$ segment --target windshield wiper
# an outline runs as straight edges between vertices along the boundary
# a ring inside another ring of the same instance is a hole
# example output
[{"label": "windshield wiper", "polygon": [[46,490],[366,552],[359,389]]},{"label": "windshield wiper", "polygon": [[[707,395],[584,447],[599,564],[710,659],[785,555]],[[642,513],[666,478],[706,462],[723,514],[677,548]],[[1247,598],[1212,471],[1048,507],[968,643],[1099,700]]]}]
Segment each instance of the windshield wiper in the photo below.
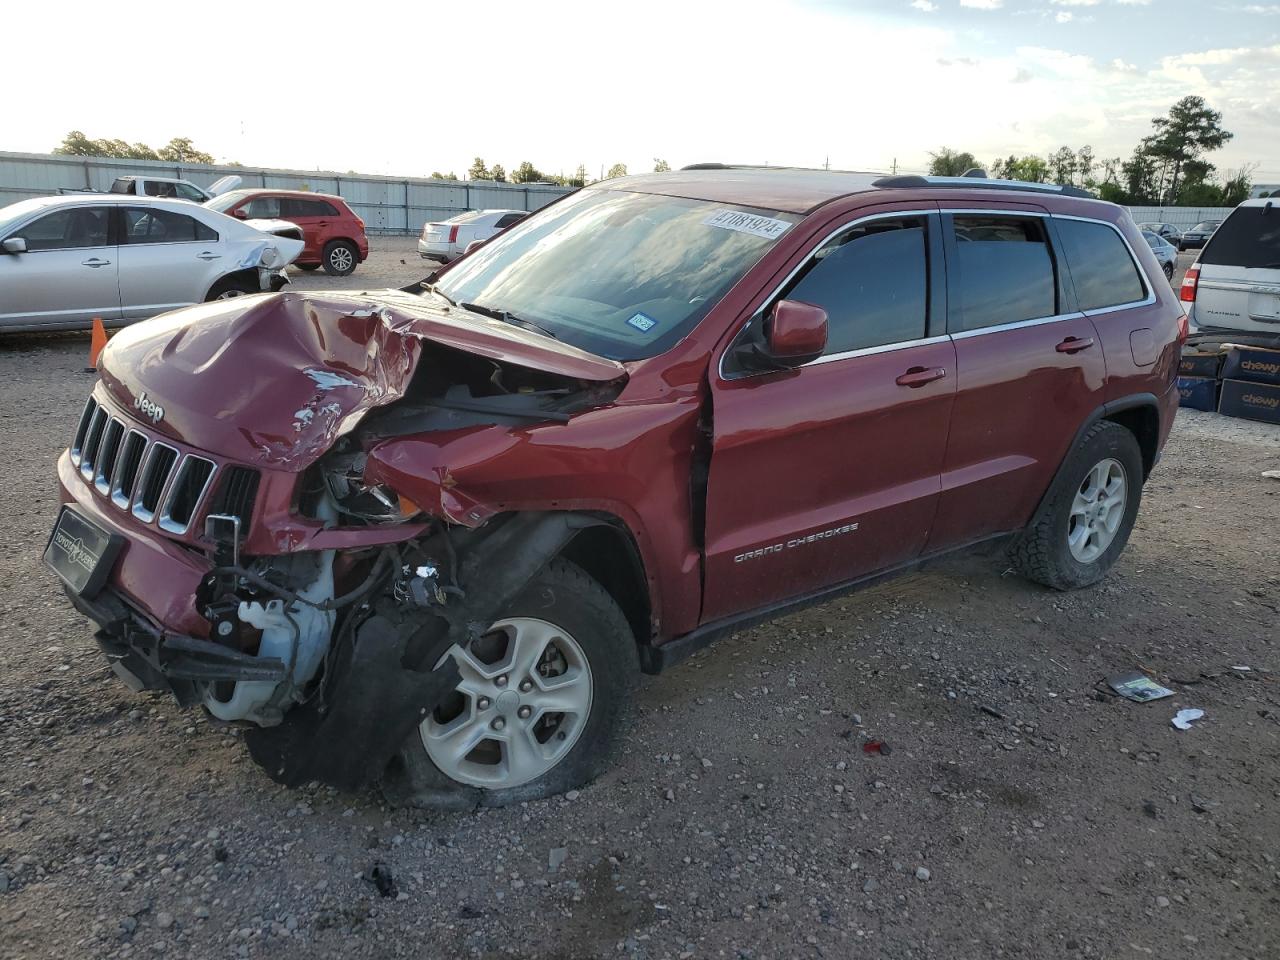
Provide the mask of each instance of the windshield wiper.
[{"label": "windshield wiper", "polygon": [[427,292],[431,293],[443,299],[452,306],[457,306],[456,302],[438,289],[438,285],[434,284],[424,284],[423,286]]},{"label": "windshield wiper", "polygon": [[464,309],[500,320],[504,322],[537,332],[552,339],[559,340],[559,336],[549,329],[534,321],[519,317],[505,310],[500,309],[469,302],[464,302],[459,305]]}]

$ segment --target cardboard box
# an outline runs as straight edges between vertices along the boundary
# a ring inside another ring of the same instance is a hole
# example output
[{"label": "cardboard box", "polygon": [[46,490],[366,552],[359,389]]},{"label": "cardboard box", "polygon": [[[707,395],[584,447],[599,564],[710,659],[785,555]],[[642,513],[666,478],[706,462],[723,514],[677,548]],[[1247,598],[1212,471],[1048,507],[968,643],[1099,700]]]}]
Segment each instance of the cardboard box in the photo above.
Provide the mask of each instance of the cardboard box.
[{"label": "cardboard box", "polygon": [[1263,384],[1237,380],[1222,380],[1219,412],[1224,415],[1280,424],[1280,385]]},{"label": "cardboard box", "polygon": [[1221,352],[1208,353],[1194,352],[1184,352],[1181,357],[1178,372],[1180,377],[1217,378],[1225,354]]},{"label": "cardboard box", "polygon": [[1211,412],[1217,409],[1217,389],[1218,381],[1213,377],[1190,377],[1180,376],[1177,380],[1177,387],[1180,398],[1180,406]]},{"label": "cardboard box", "polygon": [[1236,346],[1231,349],[1226,358],[1221,371],[1221,378],[1276,385],[1280,385],[1280,351],[1257,347]]}]

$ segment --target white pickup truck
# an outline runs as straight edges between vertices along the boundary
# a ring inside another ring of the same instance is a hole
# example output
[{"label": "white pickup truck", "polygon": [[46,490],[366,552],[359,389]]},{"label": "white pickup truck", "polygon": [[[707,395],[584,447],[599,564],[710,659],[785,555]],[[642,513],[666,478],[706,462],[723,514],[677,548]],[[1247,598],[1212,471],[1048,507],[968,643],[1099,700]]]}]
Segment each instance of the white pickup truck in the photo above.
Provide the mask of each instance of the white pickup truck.
[{"label": "white pickup truck", "polygon": [[221,193],[226,192],[240,185],[242,178],[233,174],[216,180],[208,189],[203,189],[184,179],[143,176],[124,176],[116,178],[107,192],[118,194],[182,199],[198,203],[203,203]]}]

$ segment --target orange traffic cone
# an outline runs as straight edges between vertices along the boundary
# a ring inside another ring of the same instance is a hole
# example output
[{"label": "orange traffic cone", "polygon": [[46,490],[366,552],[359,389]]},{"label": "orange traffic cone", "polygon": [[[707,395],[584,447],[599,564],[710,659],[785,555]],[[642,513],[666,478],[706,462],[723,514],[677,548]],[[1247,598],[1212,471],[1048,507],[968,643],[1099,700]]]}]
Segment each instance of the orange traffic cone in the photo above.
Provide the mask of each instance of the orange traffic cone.
[{"label": "orange traffic cone", "polygon": [[93,317],[89,360],[84,372],[92,373],[97,372],[97,365],[99,356],[107,342],[107,336],[101,317]]}]

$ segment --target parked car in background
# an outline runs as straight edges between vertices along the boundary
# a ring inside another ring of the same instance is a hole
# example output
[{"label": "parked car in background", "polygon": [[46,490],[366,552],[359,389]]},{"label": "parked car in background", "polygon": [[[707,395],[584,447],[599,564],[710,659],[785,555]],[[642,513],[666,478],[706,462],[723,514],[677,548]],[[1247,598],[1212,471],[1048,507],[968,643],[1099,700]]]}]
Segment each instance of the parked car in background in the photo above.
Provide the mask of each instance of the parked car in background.
[{"label": "parked car in background", "polygon": [[418,244],[418,249],[421,257],[447,263],[463,255],[471,244],[477,241],[485,241],[527,217],[528,211],[496,209],[471,211],[440,222],[429,222],[424,225]]},{"label": "parked car in background", "polygon": [[1189,230],[1184,232],[1177,244],[1178,251],[1202,248],[1220,225],[1223,220],[1205,220],[1199,222]]},{"label": "parked car in background", "polygon": [[305,245],[295,264],[303,270],[313,270],[321,266],[329,275],[344,276],[351,274],[368,257],[369,247],[364,223],[341,197],[304,191],[260,189],[240,189],[223,194],[205,203],[207,207],[239,219],[281,219],[297,224],[303,230]]},{"label": "parked car in background", "polygon": [[1155,255],[1167,279],[1172,281],[1176,268],[1177,256],[1177,250],[1174,245],[1156,234],[1143,229],[1142,236]]},{"label": "parked car in background", "polygon": [[302,249],[302,241],[274,235],[187,201],[102,194],[80,194],[25,200],[0,209],[0,331],[9,332],[84,328],[97,316],[108,326],[125,324],[180,307],[257,292],[278,290],[288,281],[284,268]]},{"label": "parked car in background", "polygon": [[1242,202],[1212,234],[1195,264],[1187,270],[1179,295],[1192,327],[1199,334],[1225,333],[1231,339],[1271,346],[1280,346],[1280,201],[1260,198]]},{"label": "parked car in background", "polygon": [[1097,583],[1121,556],[1179,405],[1176,377],[1186,317],[1127,212],[1072,188],[980,179],[901,177],[720,166],[603,181],[558,200],[410,290],[299,293],[188,311],[111,338],[80,421],[56,467],[62,505],[46,554],[121,679],[244,726],[247,750],[274,780],[296,786],[318,779],[350,790],[376,778],[396,802],[455,807],[520,803],[576,787],[599,772],[629,725],[628,697],[638,670],[657,673],[748,624],[860,587],[950,552],[1005,537],[1014,567],[1031,580],[1063,591]]},{"label": "parked car in background", "polygon": [[1172,224],[1160,222],[1147,222],[1137,224],[1138,228],[1143,231],[1152,233],[1159,237],[1176,246],[1182,236],[1182,232]]},{"label": "parked car in background", "polygon": [[219,179],[206,190],[199,187],[189,181],[181,179],[146,176],[124,176],[116,178],[108,192],[118,194],[188,200],[197,203],[203,203],[220,194],[235,188],[242,180],[240,176],[231,175]]}]

